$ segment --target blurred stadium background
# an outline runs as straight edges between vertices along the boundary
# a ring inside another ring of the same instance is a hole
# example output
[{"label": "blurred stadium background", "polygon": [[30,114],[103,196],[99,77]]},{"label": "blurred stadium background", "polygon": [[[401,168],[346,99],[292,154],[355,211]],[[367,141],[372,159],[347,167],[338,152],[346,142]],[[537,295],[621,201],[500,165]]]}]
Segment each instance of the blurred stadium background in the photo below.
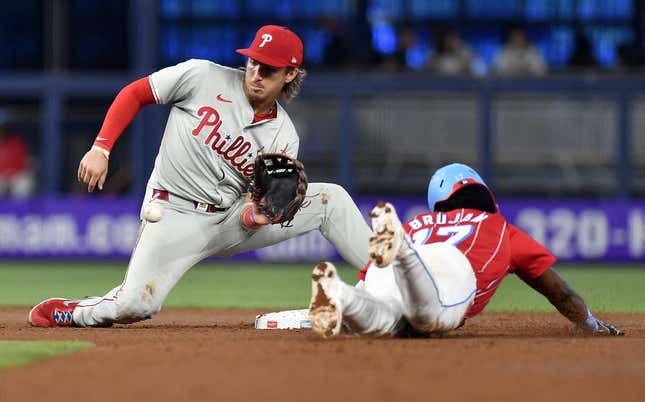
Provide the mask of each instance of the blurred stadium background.
[{"label": "blurred stadium background", "polygon": [[[645,2],[632,0],[287,0],[26,0],[5,3],[0,18],[0,186],[0,258],[7,260],[127,259],[137,233],[139,204],[158,149],[168,109],[158,106],[145,108],[114,147],[105,191],[90,195],[75,179],[79,160],[91,144],[116,93],[130,81],[189,58],[204,58],[235,67],[245,62],[233,50],[248,45],[260,24],[284,24],[300,34],[305,43],[305,66],[310,74],[299,97],[287,107],[301,136],[301,155],[312,181],[331,181],[344,185],[365,211],[379,198],[391,199],[408,215],[424,208],[425,191],[431,171],[453,160],[470,164],[481,172],[498,197],[504,214],[551,249],[563,262],[641,263],[645,253]],[[316,233],[240,257],[247,260],[280,262],[338,258],[332,248]]]}]

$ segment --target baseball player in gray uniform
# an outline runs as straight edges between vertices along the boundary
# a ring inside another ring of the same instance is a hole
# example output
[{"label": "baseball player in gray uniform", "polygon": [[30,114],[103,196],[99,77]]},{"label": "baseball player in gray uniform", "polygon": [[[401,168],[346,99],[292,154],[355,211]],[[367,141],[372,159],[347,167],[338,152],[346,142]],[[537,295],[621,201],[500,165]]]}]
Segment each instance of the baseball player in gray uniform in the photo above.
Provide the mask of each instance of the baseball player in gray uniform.
[{"label": "baseball player in gray uniform", "polygon": [[271,225],[266,217],[259,213],[246,194],[253,172],[254,159],[259,152],[282,152],[297,158],[299,139],[292,121],[277,99],[281,94],[287,102],[296,95],[305,73],[301,66],[304,48],[299,37],[287,28],[270,25],[260,28],[249,48],[236,50],[249,58],[245,69],[228,68],[206,60],[191,60],[163,69],[130,84],[121,90],[108,110],[102,127],[92,147],[80,161],[78,180],[87,184],[90,192],[97,188],[102,189],[107,175],[110,151],[118,137],[144,105],[156,103],[172,105],[159,151],[142,205],[140,233],[132,254],[124,281],[104,296],[75,300],[56,298],[43,301],[29,312],[29,322],[35,326],[109,326],[114,323],[130,323],[150,318],[160,311],[163,301],[185,272],[208,256],[226,256],[267,246],[317,229],[334,245],[345,260],[360,269],[368,261],[367,246],[371,231],[352,199],[341,186],[325,183],[310,183],[304,205],[289,226]]}]

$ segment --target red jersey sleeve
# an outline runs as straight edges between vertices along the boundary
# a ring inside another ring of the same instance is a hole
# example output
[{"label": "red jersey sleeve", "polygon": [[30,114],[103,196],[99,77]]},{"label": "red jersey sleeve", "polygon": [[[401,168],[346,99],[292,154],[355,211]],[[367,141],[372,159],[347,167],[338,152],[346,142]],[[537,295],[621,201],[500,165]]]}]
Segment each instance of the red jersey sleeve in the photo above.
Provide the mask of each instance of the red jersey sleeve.
[{"label": "red jersey sleeve", "polygon": [[509,223],[508,223],[511,247],[511,266],[510,271],[525,279],[534,279],[541,276],[542,274],[555,264],[556,260],[555,256],[544,247],[522,230]]},{"label": "red jersey sleeve", "polygon": [[364,281],[368,270],[371,265],[371,261],[368,261],[364,266],[358,273],[358,279]]},{"label": "red jersey sleeve", "polygon": [[105,150],[109,153],[117,140],[122,133],[134,118],[138,112],[144,105],[156,103],[148,77],[145,77],[131,83],[122,89],[117,96],[108,110],[101,129],[96,138],[93,145]]}]

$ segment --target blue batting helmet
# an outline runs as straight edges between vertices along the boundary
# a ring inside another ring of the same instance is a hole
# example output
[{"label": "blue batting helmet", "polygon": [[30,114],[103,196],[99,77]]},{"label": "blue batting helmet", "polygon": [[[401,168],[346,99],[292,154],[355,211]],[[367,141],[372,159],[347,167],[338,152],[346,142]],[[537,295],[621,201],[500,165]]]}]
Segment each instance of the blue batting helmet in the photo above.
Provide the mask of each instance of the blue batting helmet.
[{"label": "blue batting helmet", "polygon": [[[457,208],[469,208],[478,209],[494,213],[498,210],[497,205],[491,191],[478,173],[474,169],[464,164],[454,163],[442,167],[433,174],[428,186],[427,198],[429,211],[435,211],[439,210],[444,211]],[[454,203],[448,203],[451,199]]]}]

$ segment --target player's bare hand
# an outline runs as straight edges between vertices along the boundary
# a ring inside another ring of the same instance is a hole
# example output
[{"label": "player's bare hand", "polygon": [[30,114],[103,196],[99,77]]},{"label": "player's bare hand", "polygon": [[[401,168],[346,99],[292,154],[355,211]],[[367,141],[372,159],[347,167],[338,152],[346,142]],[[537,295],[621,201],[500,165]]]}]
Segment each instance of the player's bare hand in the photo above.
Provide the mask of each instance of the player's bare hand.
[{"label": "player's bare hand", "polygon": [[255,204],[249,201],[242,209],[240,219],[241,223],[245,228],[253,230],[265,225],[272,223],[269,218],[260,212]]},{"label": "player's bare hand", "polygon": [[80,162],[78,172],[78,181],[84,183],[88,184],[88,192],[92,192],[97,186],[101,191],[105,182],[108,170],[108,158],[100,152],[95,150],[89,150],[84,156]]}]

